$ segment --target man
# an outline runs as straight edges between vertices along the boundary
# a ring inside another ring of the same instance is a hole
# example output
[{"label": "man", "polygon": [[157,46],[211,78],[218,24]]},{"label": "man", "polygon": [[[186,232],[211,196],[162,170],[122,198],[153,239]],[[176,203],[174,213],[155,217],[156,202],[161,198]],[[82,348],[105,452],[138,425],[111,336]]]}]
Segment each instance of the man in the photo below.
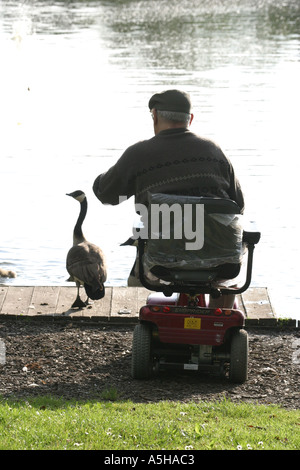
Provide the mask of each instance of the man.
[{"label": "man", "polygon": [[150,139],[136,143],[128,148],[114,166],[105,173],[98,176],[94,182],[93,189],[96,196],[103,203],[115,205],[119,203],[119,196],[135,197],[135,202],[146,204],[147,193],[164,193],[197,196],[229,198],[235,201],[243,212],[244,206],[244,200],[240,185],[236,178],[232,165],[218,146],[210,140],[197,136],[189,130],[193,117],[190,97],[187,93],[177,90],[168,90],[152,96],[148,105],[153,119],[154,131],[155,136]]}]

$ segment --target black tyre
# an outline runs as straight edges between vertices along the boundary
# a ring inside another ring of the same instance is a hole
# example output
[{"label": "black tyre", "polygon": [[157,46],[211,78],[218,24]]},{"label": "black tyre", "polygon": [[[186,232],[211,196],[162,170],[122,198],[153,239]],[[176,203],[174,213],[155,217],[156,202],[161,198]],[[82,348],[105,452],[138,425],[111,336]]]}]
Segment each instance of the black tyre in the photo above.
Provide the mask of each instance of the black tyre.
[{"label": "black tyre", "polygon": [[230,363],[229,374],[229,380],[234,383],[243,383],[247,380],[248,374],[248,335],[245,330],[241,329],[233,334],[231,341]]},{"label": "black tyre", "polygon": [[151,345],[152,335],[151,326],[144,324],[137,324],[134,330],[133,337],[132,356],[132,360],[131,369],[132,377],[136,379],[145,379],[149,378],[153,373],[152,366]]}]

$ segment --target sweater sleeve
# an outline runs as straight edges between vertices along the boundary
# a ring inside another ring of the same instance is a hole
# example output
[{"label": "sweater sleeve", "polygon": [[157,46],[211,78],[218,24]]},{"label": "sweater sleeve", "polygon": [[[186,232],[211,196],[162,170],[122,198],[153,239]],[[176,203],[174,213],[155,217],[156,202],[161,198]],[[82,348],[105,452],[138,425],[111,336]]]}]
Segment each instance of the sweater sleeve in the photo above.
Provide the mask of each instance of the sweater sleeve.
[{"label": "sweater sleeve", "polygon": [[133,165],[128,162],[126,151],[113,167],[111,167],[108,171],[98,176],[95,180],[93,186],[93,190],[97,198],[104,204],[116,205],[120,203],[119,198],[121,196],[131,197],[134,193],[135,184],[134,182]]}]

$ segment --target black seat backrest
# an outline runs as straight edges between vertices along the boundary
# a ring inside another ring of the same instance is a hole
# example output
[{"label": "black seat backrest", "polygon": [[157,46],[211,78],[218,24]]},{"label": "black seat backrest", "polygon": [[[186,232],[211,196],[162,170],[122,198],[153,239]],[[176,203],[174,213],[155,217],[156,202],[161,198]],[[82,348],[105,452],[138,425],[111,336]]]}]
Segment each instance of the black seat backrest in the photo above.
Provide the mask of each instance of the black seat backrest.
[{"label": "black seat backrest", "polygon": [[148,238],[144,258],[144,266],[148,271],[155,266],[163,266],[171,269],[182,270],[192,270],[207,269],[228,263],[241,263],[243,248],[242,238],[243,233],[240,221],[240,208],[235,202],[229,199],[184,196],[164,194],[152,194],[148,193]]}]

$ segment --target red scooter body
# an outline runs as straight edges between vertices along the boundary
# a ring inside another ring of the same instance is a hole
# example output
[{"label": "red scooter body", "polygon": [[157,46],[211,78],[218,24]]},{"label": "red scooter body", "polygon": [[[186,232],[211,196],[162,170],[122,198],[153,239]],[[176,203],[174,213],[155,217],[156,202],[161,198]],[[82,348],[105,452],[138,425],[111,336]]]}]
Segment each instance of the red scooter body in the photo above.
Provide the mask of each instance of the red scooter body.
[{"label": "red scooter body", "polygon": [[245,318],[242,311],[235,309],[231,309],[209,308],[205,306],[205,299],[203,295],[197,296],[193,303],[196,305],[188,305],[188,296],[185,294],[175,294],[171,297],[166,297],[162,294],[155,293],[149,295],[146,305],[140,309],[139,320],[146,322],[151,323],[156,330],[160,341],[164,343],[176,343],[183,344],[221,346],[225,341],[226,333],[233,328],[242,328],[245,323]]}]

